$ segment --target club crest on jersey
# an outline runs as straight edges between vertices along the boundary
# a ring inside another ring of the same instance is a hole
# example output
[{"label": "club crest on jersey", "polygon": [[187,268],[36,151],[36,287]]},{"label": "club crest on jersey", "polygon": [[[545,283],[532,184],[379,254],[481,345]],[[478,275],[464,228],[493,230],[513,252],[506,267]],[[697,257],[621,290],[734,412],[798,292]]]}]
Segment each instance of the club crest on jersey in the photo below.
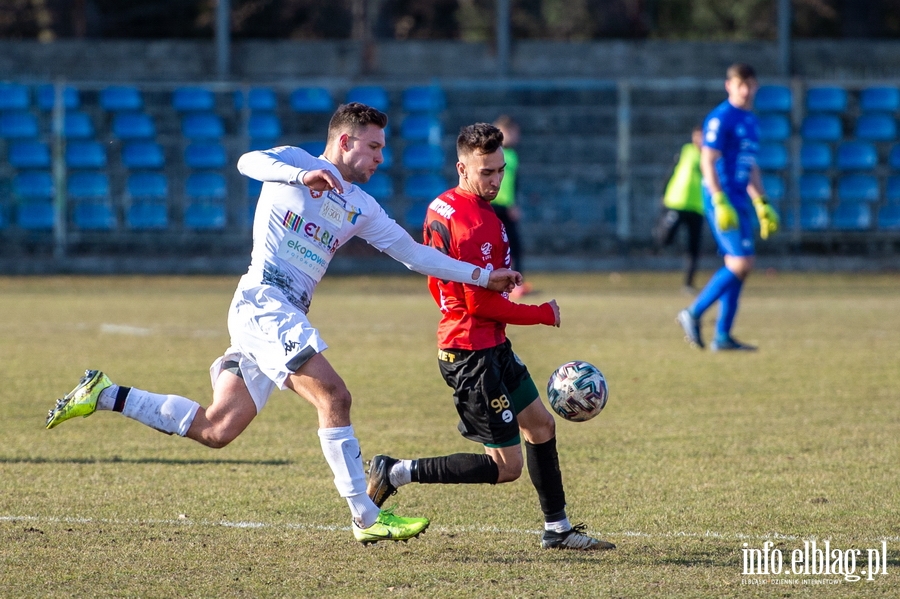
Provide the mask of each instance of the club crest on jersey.
[{"label": "club crest on jersey", "polygon": [[481,251],[483,255],[485,258],[489,258],[492,250],[492,244],[489,242],[485,242],[481,247]]},{"label": "club crest on jersey", "polygon": [[323,196],[323,192],[310,189],[309,192],[310,196],[314,199],[319,199]]}]

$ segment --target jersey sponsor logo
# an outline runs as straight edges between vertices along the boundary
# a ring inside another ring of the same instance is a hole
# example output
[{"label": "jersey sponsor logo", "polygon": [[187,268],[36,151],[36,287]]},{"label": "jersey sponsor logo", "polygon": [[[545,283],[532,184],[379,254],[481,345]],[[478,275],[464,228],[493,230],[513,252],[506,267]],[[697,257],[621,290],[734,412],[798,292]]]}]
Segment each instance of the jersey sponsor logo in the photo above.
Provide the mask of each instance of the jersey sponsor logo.
[{"label": "jersey sponsor logo", "polygon": [[328,192],[328,199],[339,205],[346,213],[346,220],[352,224],[356,224],[358,217],[362,215],[362,209],[350,204],[343,196],[332,190]]},{"label": "jersey sponsor logo", "polygon": [[278,257],[288,262],[318,282],[324,274],[330,261],[330,253],[321,253],[322,249],[314,247],[309,243],[309,239],[305,239],[291,233],[286,233],[279,246],[277,253]]},{"label": "jersey sponsor logo", "polygon": [[504,242],[508,243],[508,239],[507,232],[504,225],[501,222],[501,235],[503,242]]},{"label": "jersey sponsor logo", "polygon": [[445,200],[437,199],[433,200],[428,208],[444,218],[449,219],[455,213],[455,209],[444,201]]},{"label": "jersey sponsor logo", "polygon": [[295,232],[302,232],[314,242],[322,248],[333,254],[339,247],[339,239],[330,231],[321,227],[317,224],[308,220],[301,216],[288,210],[282,220],[282,224],[287,228]]}]

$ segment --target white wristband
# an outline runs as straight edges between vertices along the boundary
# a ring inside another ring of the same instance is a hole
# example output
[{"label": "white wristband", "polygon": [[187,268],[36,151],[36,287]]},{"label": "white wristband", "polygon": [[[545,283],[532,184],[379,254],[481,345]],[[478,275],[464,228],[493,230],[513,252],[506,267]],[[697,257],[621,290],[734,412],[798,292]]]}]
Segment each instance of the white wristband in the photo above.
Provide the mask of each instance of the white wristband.
[{"label": "white wristband", "polygon": [[296,174],[291,183],[293,185],[300,185],[300,186],[304,185],[303,180],[304,177],[309,171],[302,169],[298,169]]},{"label": "white wristband", "polygon": [[474,280],[474,283],[480,287],[487,288],[488,284],[491,272],[491,271],[485,268],[480,268],[480,271],[477,280]]}]

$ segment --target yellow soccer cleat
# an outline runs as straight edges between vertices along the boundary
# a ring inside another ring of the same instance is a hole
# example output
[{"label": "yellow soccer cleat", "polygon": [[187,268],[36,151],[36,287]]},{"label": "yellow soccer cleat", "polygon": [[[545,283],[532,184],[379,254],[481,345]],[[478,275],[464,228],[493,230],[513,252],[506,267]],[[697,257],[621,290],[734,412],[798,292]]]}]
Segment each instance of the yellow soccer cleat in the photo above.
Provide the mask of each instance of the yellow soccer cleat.
[{"label": "yellow soccer cleat", "polygon": [[354,537],[365,545],[381,541],[405,541],[419,536],[431,524],[427,518],[401,517],[393,514],[393,508],[381,510],[375,523],[367,528],[360,528],[354,523],[352,528]]},{"label": "yellow soccer cleat", "polygon": [[78,385],[62,399],[57,400],[56,406],[49,411],[45,428],[50,429],[69,419],[80,416],[86,417],[96,412],[98,399],[101,392],[113,384],[105,374],[98,370],[87,370]]}]

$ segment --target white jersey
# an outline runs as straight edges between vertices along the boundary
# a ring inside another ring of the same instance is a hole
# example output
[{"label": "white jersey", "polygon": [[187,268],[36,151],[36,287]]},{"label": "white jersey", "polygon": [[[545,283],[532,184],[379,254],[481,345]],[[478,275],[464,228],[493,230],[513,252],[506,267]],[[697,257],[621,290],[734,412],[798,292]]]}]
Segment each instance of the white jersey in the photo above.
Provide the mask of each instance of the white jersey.
[{"label": "white jersey", "polygon": [[316,192],[296,182],[303,172],[325,168],[342,180],[338,168],[322,157],[316,158],[300,148],[286,146],[245,154],[237,165],[242,174],[264,182],[254,217],[251,262],[248,272],[241,280],[239,289],[263,285],[271,285],[281,290],[289,301],[304,312],[308,311],[314,289],[324,274],[335,252],[352,237],[358,236],[381,251],[408,234],[387,214],[375,199],[354,184],[343,182],[343,195],[334,191]]}]

